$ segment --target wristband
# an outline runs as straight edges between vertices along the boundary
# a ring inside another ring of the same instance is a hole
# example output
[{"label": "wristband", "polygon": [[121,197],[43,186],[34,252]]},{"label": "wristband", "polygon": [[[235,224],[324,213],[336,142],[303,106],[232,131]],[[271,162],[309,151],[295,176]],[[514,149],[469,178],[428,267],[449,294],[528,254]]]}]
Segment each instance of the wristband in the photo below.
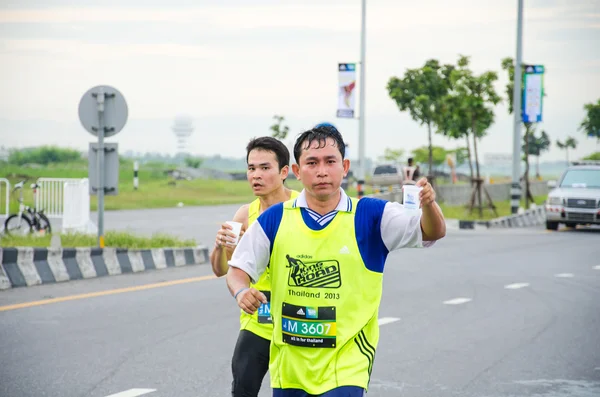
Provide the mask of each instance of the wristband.
[{"label": "wristband", "polygon": [[249,289],[248,287],[243,287],[245,288],[241,288],[236,294],[235,292],[234,299],[237,299],[237,296],[243,291]]}]

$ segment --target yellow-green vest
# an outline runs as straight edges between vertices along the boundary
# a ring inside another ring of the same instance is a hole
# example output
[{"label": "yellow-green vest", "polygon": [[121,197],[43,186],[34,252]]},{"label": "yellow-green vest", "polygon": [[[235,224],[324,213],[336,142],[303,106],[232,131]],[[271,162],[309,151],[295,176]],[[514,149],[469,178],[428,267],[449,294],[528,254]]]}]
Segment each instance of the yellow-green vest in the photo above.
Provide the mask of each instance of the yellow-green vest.
[{"label": "yellow-green vest", "polygon": [[[270,312],[270,304],[263,305],[252,315],[247,314],[242,309],[240,312],[240,329],[247,330],[265,339],[271,340],[273,328],[272,325],[272,320]],[[268,269],[252,287],[262,291],[269,300],[270,296],[271,284]],[[260,216],[260,199],[256,198],[250,205],[248,211],[248,228]],[[294,199],[300,194],[296,191],[292,189],[290,199]]]},{"label": "yellow-green vest", "polygon": [[338,212],[334,219],[323,229],[318,231],[311,230],[303,221],[300,208],[293,208],[293,199],[284,203],[283,216],[274,240],[269,269],[273,288],[271,292],[271,312],[273,319],[273,336],[270,353],[271,387],[276,388],[299,388],[310,394],[320,394],[340,386],[351,386],[368,387],[379,337],[378,312],[382,290],[382,274],[367,269],[360,254],[356,238],[354,221],[358,200],[352,199],[352,212]]}]

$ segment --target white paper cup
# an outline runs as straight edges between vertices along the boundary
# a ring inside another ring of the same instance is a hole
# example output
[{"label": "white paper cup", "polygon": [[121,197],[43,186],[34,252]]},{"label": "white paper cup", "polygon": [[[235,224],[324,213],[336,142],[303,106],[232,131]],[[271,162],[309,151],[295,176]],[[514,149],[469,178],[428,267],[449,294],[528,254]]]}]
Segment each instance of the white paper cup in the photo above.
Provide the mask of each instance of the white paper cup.
[{"label": "white paper cup", "polygon": [[419,195],[422,188],[414,185],[403,185],[403,202],[404,208],[414,210],[420,208],[420,199]]},{"label": "white paper cup", "polygon": [[227,221],[226,223],[232,227],[232,233],[236,235],[236,238],[234,243],[227,242],[227,244],[232,245],[236,245],[239,241],[239,236],[241,231],[242,223],[233,221]]}]

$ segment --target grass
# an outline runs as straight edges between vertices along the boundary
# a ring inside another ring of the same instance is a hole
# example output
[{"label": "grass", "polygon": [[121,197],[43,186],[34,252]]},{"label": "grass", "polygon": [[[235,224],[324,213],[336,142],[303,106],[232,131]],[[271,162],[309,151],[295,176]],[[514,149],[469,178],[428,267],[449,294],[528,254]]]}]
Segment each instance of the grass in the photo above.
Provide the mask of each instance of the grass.
[{"label": "grass", "polygon": [[[138,190],[134,190],[132,184],[121,186],[118,196],[105,196],[105,210],[111,210],[154,208],[163,208],[174,207],[181,203],[186,206],[199,206],[229,204],[240,204],[249,202],[255,199],[247,181],[200,180],[178,181],[174,184],[169,184],[168,180],[158,180],[141,183]],[[287,187],[298,191],[302,190],[302,184],[296,180],[285,181]],[[92,210],[97,209],[97,196],[92,196],[91,201]],[[356,195],[356,189],[350,187],[349,194]],[[369,187],[366,194],[370,193]]]},{"label": "grass", "polygon": [[[199,206],[225,204],[239,204],[246,203],[254,199],[252,192],[246,181],[206,180],[200,179],[188,181],[182,180],[175,181],[167,177],[161,169],[152,169],[140,170],[139,179],[139,189],[134,191],[132,171],[122,167],[119,182],[119,193],[114,196],[105,196],[105,210],[120,210],[176,207],[180,203],[186,206]],[[87,178],[87,165],[76,164],[72,165],[62,164],[41,169],[10,166],[0,168],[0,176],[6,175],[13,186],[25,178],[29,178],[27,184],[32,183],[40,177],[69,178]],[[27,185],[24,193],[24,200],[26,205],[33,206],[33,198],[32,191]],[[18,210],[18,195],[14,194],[10,199],[10,214]],[[303,188],[298,180],[288,180],[286,186],[299,191]],[[5,197],[3,184],[0,196],[0,213],[4,213]],[[97,210],[97,196],[91,196],[91,211]],[[349,187],[348,194],[356,196],[356,189]],[[365,194],[369,194],[371,190],[370,186],[365,186]]]},{"label": "grass", "polygon": [[[498,216],[495,215],[492,210],[484,207],[483,212],[483,217],[479,217],[479,213],[478,208],[474,208],[472,213],[469,213],[469,208],[465,206],[449,206],[442,204],[440,206],[443,211],[445,219],[475,220],[489,220],[498,217],[511,215],[511,208],[510,201],[501,201],[499,202],[494,202]],[[547,198],[547,196],[534,197],[535,205],[542,205]],[[524,206],[524,199],[521,204]]]},{"label": "grass", "polygon": [[[194,247],[197,245],[194,239],[183,240],[166,234],[157,234],[150,237],[143,237],[123,232],[108,231],[105,235],[105,246],[115,248],[143,249],[158,248],[163,248]],[[0,247],[49,247],[51,244],[51,235],[40,236],[32,235],[22,235],[16,236],[4,235],[0,237]],[[97,235],[81,234],[74,233],[60,235],[62,248],[87,247],[97,247]]]}]

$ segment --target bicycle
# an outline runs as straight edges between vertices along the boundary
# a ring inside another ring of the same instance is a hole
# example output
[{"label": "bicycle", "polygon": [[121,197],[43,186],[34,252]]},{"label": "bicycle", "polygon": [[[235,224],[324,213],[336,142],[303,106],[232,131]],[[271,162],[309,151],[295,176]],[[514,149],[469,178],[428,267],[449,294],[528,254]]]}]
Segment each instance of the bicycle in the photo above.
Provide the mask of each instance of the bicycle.
[{"label": "bicycle", "polygon": [[[19,203],[19,212],[15,214],[11,214],[6,220],[4,224],[4,230],[7,235],[13,234],[14,231],[23,229],[21,234],[33,233],[35,231],[41,234],[51,233],[51,223],[41,209],[34,208],[24,205],[23,190],[25,179],[15,185],[15,186],[11,193],[14,194],[18,189],[20,193],[18,201]],[[36,183],[30,185],[31,189],[33,189],[33,194],[34,204],[39,185]]]}]

